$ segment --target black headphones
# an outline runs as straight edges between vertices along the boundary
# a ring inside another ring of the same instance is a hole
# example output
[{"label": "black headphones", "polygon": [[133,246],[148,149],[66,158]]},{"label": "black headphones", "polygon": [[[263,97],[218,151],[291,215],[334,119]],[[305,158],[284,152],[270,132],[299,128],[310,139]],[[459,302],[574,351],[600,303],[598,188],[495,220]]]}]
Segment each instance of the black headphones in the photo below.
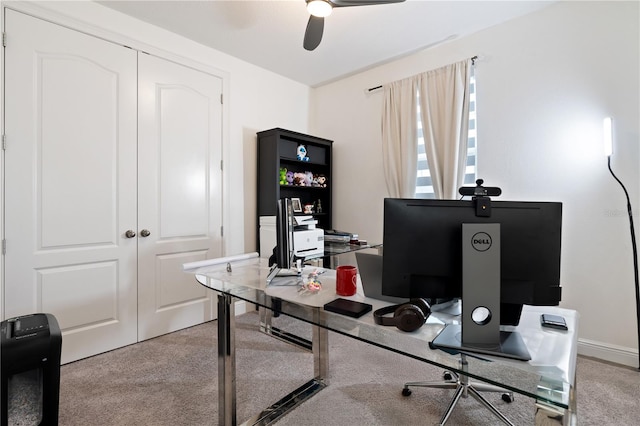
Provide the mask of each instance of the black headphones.
[{"label": "black headphones", "polygon": [[[431,312],[429,303],[424,299],[415,298],[404,304],[394,305],[378,309],[374,313],[374,320],[376,324],[387,326],[395,326],[403,331],[409,332],[417,330],[425,323]],[[393,317],[387,317],[383,316],[392,313]]]}]

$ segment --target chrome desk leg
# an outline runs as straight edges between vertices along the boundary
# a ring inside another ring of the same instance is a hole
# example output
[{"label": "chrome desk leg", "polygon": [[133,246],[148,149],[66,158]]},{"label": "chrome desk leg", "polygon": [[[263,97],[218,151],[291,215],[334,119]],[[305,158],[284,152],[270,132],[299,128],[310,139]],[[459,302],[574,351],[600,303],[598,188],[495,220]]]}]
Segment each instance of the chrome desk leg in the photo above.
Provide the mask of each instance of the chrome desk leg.
[{"label": "chrome desk leg", "polygon": [[312,351],[312,342],[304,338],[288,332],[272,325],[273,311],[261,306],[258,308],[260,320],[260,331],[273,337],[309,351]]},{"label": "chrome desk leg", "polygon": [[[312,329],[312,349],[314,360],[314,377],[310,380],[285,396],[278,401],[243,423],[243,425],[270,425],[303,402],[310,398],[326,386],[326,379],[328,375],[328,330],[313,324]],[[320,316],[319,310],[314,315]]]},{"label": "chrome desk leg", "polygon": [[577,426],[577,412],[576,389],[576,385],[574,384],[570,391],[569,402],[569,408],[565,409],[540,401],[536,401],[535,418],[535,425]]},{"label": "chrome desk leg", "polygon": [[237,425],[236,412],[235,338],[235,314],[234,304],[231,296],[224,294],[218,294],[218,393],[219,425],[233,426]]},{"label": "chrome desk leg", "polygon": [[[574,426],[578,425],[577,418],[577,378],[574,377],[574,383],[568,390],[568,408],[557,407],[542,400],[536,401],[535,420],[535,425],[551,425]],[[547,379],[542,379],[538,387],[538,394],[548,396],[556,392],[566,392],[568,384]]]},{"label": "chrome desk leg", "polygon": [[[314,360],[314,375],[315,379],[327,385],[329,364],[328,337],[328,330],[313,324],[312,329],[312,349]],[[315,314],[319,316],[319,313]]]},{"label": "chrome desk leg", "polygon": [[[277,328],[272,325],[273,312],[269,309],[263,307],[259,307],[260,325],[260,331],[284,341],[312,352],[314,357],[314,377],[319,380],[325,381],[328,376],[328,330],[316,325],[312,325],[312,340],[310,341]],[[314,315],[317,317],[321,314],[317,310]],[[314,318],[317,323],[320,318]]]}]

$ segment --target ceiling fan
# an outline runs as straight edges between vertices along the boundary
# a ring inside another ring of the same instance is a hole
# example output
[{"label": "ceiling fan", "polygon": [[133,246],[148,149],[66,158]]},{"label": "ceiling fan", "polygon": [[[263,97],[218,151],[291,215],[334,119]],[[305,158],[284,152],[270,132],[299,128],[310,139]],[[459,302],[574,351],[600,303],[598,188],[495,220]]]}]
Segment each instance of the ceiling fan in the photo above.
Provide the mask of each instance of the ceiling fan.
[{"label": "ceiling fan", "polygon": [[347,7],[358,6],[375,5],[404,2],[406,0],[306,0],[307,5],[307,9],[311,15],[306,28],[303,45],[306,50],[311,51],[315,49],[321,42],[324,28],[324,17],[330,15],[334,7]]}]

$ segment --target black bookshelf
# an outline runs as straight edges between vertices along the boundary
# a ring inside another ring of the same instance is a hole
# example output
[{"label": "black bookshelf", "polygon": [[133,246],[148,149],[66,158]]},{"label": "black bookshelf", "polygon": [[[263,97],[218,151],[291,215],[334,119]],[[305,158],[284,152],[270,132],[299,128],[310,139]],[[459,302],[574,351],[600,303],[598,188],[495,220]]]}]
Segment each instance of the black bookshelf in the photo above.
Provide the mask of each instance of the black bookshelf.
[{"label": "black bookshelf", "polygon": [[[257,247],[260,247],[259,221],[261,216],[275,216],[277,200],[283,198],[299,199],[303,211],[295,214],[303,216],[305,206],[311,206],[313,216],[318,222],[317,227],[324,229],[332,229],[332,187],[333,183],[332,168],[332,147],[333,141],[280,128],[257,132],[257,207],[256,230]],[[299,160],[298,149],[302,145],[306,150],[306,154]],[[281,179],[281,169],[285,169],[290,174],[288,179],[285,173],[284,185]]]}]

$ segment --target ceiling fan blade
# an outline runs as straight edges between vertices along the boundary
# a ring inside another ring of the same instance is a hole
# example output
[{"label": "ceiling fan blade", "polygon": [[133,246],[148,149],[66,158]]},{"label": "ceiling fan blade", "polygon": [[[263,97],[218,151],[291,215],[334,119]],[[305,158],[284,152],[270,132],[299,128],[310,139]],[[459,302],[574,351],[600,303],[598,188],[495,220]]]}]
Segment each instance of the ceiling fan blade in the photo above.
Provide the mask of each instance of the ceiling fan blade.
[{"label": "ceiling fan blade", "polygon": [[406,0],[328,0],[334,7],[350,7],[355,6],[376,5],[398,3],[404,2]]},{"label": "ceiling fan blade", "polygon": [[308,22],[305,33],[304,39],[303,46],[306,50],[311,51],[315,49],[320,43],[322,39],[323,32],[324,26],[324,18],[311,15]]}]

